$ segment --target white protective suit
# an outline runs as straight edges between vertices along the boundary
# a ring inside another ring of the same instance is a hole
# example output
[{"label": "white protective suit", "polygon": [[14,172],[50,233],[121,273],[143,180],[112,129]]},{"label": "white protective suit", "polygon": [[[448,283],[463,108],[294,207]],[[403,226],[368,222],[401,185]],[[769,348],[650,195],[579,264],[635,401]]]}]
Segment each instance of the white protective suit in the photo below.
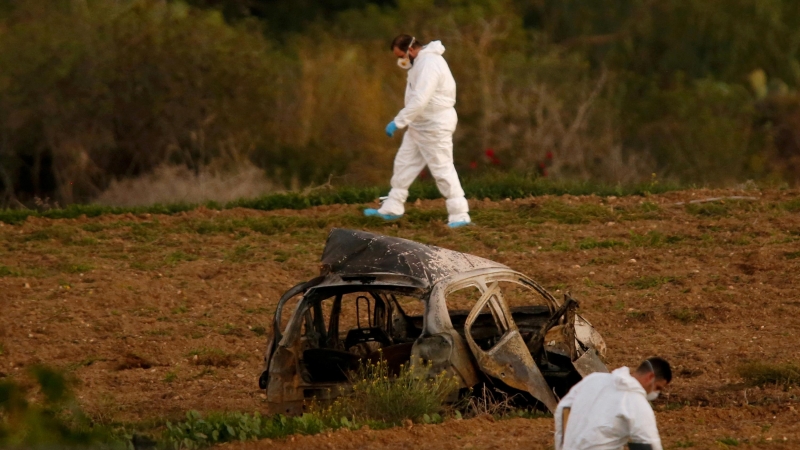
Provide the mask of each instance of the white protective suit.
[{"label": "white protective suit", "polygon": [[453,163],[453,147],[452,136],[457,126],[457,115],[454,107],[456,100],[456,83],[443,56],[445,49],[440,41],[433,41],[420,50],[409,70],[405,95],[405,106],[393,120],[399,129],[408,127],[394,161],[394,169],[389,196],[378,211],[382,214],[399,215],[404,214],[404,204],[408,196],[408,188],[427,164],[441,194],[445,197],[450,223],[469,222],[468,204]]},{"label": "white protective suit", "polygon": [[[635,443],[650,444],[653,450],[662,450],[662,447],[653,410],[646,398],[646,391],[636,379],[631,376],[629,368],[622,367],[610,373],[592,373],[575,385],[559,403],[555,413],[555,450],[614,450],[623,449],[628,442]],[[561,430],[564,407],[570,407],[566,430]]]}]

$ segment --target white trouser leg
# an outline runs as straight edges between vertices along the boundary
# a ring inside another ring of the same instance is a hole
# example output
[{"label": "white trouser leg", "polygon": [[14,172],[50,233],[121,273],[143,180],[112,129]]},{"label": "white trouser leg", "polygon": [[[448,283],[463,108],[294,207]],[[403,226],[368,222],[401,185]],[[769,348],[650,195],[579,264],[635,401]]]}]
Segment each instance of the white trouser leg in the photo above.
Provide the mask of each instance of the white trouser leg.
[{"label": "white trouser leg", "polygon": [[453,163],[453,154],[452,131],[444,130],[438,130],[421,132],[410,129],[408,134],[414,134],[422,154],[441,194],[445,197],[450,223],[466,221],[470,221],[468,204],[457,173]]},{"label": "white trouser leg", "polygon": [[387,200],[382,205],[378,211],[382,214],[400,215],[404,214],[404,204],[408,196],[408,189],[413,182],[425,166],[426,162],[419,150],[419,146],[408,129],[403,137],[402,143],[395,157],[394,164],[393,175],[391,181],[391,190]]}]

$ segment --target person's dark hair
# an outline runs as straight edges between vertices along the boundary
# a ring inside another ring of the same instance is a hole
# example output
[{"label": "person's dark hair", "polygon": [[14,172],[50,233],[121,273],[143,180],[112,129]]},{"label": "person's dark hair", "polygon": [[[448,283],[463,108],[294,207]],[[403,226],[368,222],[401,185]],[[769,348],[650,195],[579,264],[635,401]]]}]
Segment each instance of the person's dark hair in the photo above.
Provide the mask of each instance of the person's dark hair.
[{"label": "person's dark hair", "polygon": [[[420,39],[416,39],[409,35],[405,34],[401,34],[394,38],[391,43],[390,50],[394,50],[394,48],[398,48],[403,52],[407,52],[410,44],[412,48],[418,48],[422,47]],[[412,39],[413,39],[415,44],[411,45]]]},{"label": "person's dark hair", "polygon": [[670,383],[672,379],[672,373],[670,365],[665,359],[658,357],[650,357],[641,363],[636,370],[637,373],[646,374],[651,372],[651,365],[652,367],[652,371],[655,375],[656,379],[660,379],[664,380],[668,383]]}]

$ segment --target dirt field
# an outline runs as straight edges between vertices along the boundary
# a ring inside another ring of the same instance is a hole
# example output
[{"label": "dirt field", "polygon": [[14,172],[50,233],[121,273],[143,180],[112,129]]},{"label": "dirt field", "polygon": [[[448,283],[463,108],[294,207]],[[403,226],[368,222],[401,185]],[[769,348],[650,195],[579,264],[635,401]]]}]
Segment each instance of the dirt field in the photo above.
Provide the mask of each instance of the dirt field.
[{"label": "dirt field", "polygon": [[[695,190],[645,197],[542,197],[506,202],[470,201],[476,226],[449,231],[442,200],[411,204],[406,217],[394,225],[363,218],[358,206],[328,206],[302,211],[200,210],[173,216],[106,216],[95,219],[57,220],[31,219],[19,226],[0,225],[0,376],[21,378],[25,367],[40,362],[65,369],[74,376],[80,402],[96,419],[105,422],[174,419],[189,410],[264,411],[264,396],[256,387],[271,313],[280,294],[296,283],[315,276],[326,235],[332,226],[359,228],[412,239],[494,259],[526,273],[558,295],[569,290],[581,303],[581,312],[602,333],[608,345],[608,366],[631,365],[650,355],[664,356],[674,364],[677,376],[667,396],[656,402],[659,424],[666,447],[720,448],[738,442],[740,447],[796,448],[800,443],[797,395],[790,387],[755,388],[745,384],[735,370],[743,361],[800,362],[798,343],[800,303],[800,193],[796,191],[723,191]],[[545,448],[551,444],[550,419],[500,421],[476,419],[381,431],[340,432],[272,443],[277,448]],[[722,196],[749,196],[757,199],[688,204],[684,202]]]}]

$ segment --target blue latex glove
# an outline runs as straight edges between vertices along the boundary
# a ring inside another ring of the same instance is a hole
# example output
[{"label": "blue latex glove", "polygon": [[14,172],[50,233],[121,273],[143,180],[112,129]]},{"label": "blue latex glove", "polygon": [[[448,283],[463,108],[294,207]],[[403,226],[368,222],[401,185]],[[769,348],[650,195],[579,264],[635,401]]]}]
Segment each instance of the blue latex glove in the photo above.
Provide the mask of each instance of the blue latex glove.
[{"label": "blue latex glove", "polygon": [[387,136],[392,137],[397,130],[398,128],[395,123],[396,122],[392,121],[387,126],[385,130]]}]

